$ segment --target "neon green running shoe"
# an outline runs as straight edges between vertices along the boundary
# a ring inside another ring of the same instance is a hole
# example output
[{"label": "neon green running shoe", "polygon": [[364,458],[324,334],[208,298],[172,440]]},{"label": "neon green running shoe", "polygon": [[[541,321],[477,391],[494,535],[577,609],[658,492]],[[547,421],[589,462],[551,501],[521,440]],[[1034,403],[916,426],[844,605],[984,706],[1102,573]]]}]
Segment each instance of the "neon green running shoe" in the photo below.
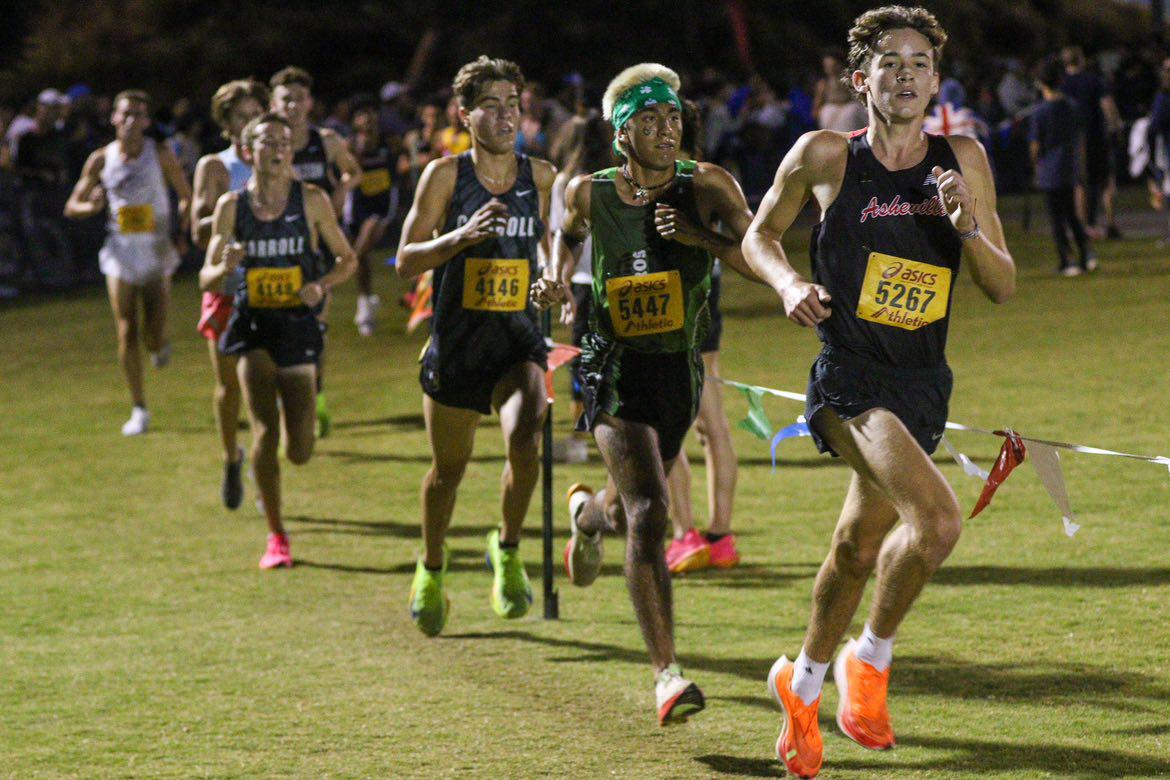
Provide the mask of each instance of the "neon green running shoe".
[{"label": "neon green running shoe", "polygon": [[444,591],[443,578],[447,571],[448,555],[444,548],[443,569],[439,572],[434,572],[426,568],[421,554],[417,562],[415,575],[411,587],[409,601],[412,620],[422,633],[429,637],[437,636],[444,627],[450,608],[450,601]]},{"label": "neon green running shoe", "polygon": [[327,407],[326,398],[324,393],[318,393],[316,396],[316,438],[321,439],[328,437],[331,432],[331,416]]},{"label": "neon green running shoe", "polygon": [[491,599],[493,609],[498,616],[508,619],[524,617],[533,602],[533,595],[530,583],[517,549],[500,549],[500,531],[496,529],[487,534],[487,549],[486,560],[494,575]]}]

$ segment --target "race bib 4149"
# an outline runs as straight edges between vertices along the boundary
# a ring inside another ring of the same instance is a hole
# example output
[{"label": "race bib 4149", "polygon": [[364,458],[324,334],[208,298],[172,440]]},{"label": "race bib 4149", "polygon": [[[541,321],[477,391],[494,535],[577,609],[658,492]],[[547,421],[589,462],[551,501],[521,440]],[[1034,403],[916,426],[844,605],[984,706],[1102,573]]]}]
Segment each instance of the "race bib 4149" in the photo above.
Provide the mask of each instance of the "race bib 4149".
[{"label": "race bib 4149", "polygon": [[528,259],[468,258],[465,262],[463,296],[462,300],[463,308],[471,310],[497,312],[518,312],[526,309],[528,299],[530,268]]},{"label": "race bib 4149", "polygon": [[662,272],[633,276],[618,277],[606,280],[606,294],[611,320],[616,336],[620,339],[674,331],[683,328],[685,315],[681,278],[677,269]]},{"label": "race bib 4149", "polygon": [[879,253],[873,251],[869,256],[856,314],[860,319],[908,330],[916,330],[944,318],[947,314],[952,273],[950,269]]},{"label": "race bib 4149", "polygon": [[302,286],[302,270],[299,265],[285,268],[256,268],[248,269],[246,276],[249,306],[255,308],[287,308],[304,305],[298,294]]},{"label": "race bib 4149", "polygon": [[155,218],[152,204],[142,204],[140,205],[125,205],[118,209],[117,216],[119,231],[124,234],[151,233],[155,228]]}]

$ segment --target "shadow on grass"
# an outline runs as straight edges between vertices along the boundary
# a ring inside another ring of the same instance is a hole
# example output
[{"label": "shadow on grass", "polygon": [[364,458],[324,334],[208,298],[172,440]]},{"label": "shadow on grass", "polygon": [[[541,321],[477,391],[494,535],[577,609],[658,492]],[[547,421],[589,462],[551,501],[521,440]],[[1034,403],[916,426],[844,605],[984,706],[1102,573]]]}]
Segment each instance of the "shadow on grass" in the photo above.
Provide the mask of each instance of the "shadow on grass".
[{"label": "shadow on grass", "polygon": [[[431,463],[432,457],[428,454],[409,455],[396,453],[375,453],[340,450],[321,450],[315,457],[336,459],[348,462],[367,463],[385,462],[390,463]],[[504,455],[472,455],[468,462],[477,463],[504,463],[505,459]]]},{"label": "shadow on grass", "polygon": [[425,421],[421,412],[412,414],[404,414],[364,420],[351,420],[335,421],[332,427],[336,430],[342,430],[375,427],[388,427],[420,430],[425,428]]},{"label": "shadow on grass", "polygon": [[1099,588],[1170,585],[1170,567],[1133,568],[1115,567],[1078,568],[1074,567],[1035,568],[994,566],[944,566],[931,579],[931,585],[967,586],[972,585],[1015,585],[1045,587],[1095,587]]},{"label": "shadow on grass", "polygon": [[1093,704],[1112,710],[1147,711],[1139,702],[1144,699],[1153,704],[1170,699],[1170,689],[1155,678],[1129,672],[1121,673],[1085,664],[1045,663],[978,664],[952,658],[919,656],[898,656],[891,675],[891,694],[910,693],[921,695],[935,695],[959,699],[994,699],[1000,701],[1025,701],[1031,704],[1056,703],[1071,701]]},{"label": "shadow on grass", "polygon": [[729,569],[721,569],[711,568],[695,572],[675,576],[673,580],[677,588],[719,588],[742,589],[777,587],[788,582],[815,578],[820,564],[806,563],[797,564],[782,564],[775,567],[766,567],[754,565],[742,565]]},{"label": "shadow on grass", "polygon": [[710,754],[695,757],[695,761],[703,764],[711,770],[724,774],[747,777],[785,777],[786,773],[778,760],[770,760],[759,758],[748,758],[717,754]]},{"label": "shadow on grass", "polygon": [[[472,632],[444,635],[447,639],[519,640],[549,647],[577,651],[572,655],[547,658],[550,663],[585,663],[603,661],[618,661],[641,665],[648,664],[648,658],[643,648],[634,649],[603,643],[542,636],[519,630],[505,630],[497,632]],[[679,658],[687,670],[697,670],[729,675],[760,682],[763,686],[774,658],[719,658],[684,651]]]},{"label": "shadow on grass", "polygon": [[826,768],[879,771],[936,770],[958,772],[966,776],[995,772],[1041,772],[1045,774],[1066,772],[1075,777],[1165,777],[1170,774],[1170,760],[1160,759],[1128,753],[1115,749],[1101,749],[1045,744],[1028,744],[947,737],[899,736],[899,746],[944,751],[947,755],[907,760],[904,754],[888,762],[870,759],[842,759],[827,755]]},{"label": "shadow on grass", "polygon": [[[385,536],[410,539],[421,539],[421,525],[417,522],[373,521],[362,521],[331,518],[318,518],[300,515],[286,518],[285,522],[296,524],[293,531],[298,535],[319,534],[332,534],[374,536]],[[447,538],[483,538],[496,525],[481,525],[469,526],[453,524],[447,530]],[[540,538],[539,530],[527,530],[522,534],[526,538]],[[303,525],[311,527],[299,527]]]}]

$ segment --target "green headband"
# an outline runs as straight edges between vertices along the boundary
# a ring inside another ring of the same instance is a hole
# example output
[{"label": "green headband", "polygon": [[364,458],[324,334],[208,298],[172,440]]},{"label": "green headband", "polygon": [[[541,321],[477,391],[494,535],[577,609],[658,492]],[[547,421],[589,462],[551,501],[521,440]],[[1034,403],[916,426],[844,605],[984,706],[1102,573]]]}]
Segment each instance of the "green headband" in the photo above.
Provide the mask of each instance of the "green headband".
[{"label": "green headband", "polygon": [[[626,91],[616,102],[613,108],[611,120],[616,131],[620,130],[630,118],[640,111],[664,103],[669,103],[682,110],[681,100],[673,88],[662,79],[657,77],[633,87]],[[614,148],[621,155],[625,154],[615,137]]]}]

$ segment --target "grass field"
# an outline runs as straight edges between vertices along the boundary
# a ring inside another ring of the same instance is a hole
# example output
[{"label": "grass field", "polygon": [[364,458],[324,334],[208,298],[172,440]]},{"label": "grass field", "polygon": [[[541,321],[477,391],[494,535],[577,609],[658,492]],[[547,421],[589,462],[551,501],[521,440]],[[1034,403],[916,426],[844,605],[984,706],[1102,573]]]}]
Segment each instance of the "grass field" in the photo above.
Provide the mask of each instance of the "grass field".
[{"label": "grass field", "polygon": [[[676,580],[679,659],[708,696],[708,710],[683,726],[660,730],[654,718],[650,669],[620,574],[621,542],[608,542],[605,575],[587,591],[560,582],[561,621],[543,621],[539,600],[528,619],[504,623],[490,610],[482,538],[497,521],[502,446],[495,421],[484,420],[452,525],[451,616],[443,636],[428,641],[410,623],[406,600],[418,542],[418,484],[428,465],[415,360],[424,337],[402,335],[403,313],[390,311],[375,338],[359,340],[352,325],[353,287],[338,292],[327,385],[336,428],[305,468],[282,467],[296,569],[265,574],[255,568],[265,538],[251,483],[242,509],[227,513],[219,503],[220,458],[210,410],[211,377],[204,342],[194,333],[198,293],[190,276],[177,283],[173,320],[174,362],[147,377],[155,428],[135,440],[118,435],[130,405],[115,367],[113,329],[100,289],[58,299],[21,301],[0,311],[5,373],[0,392],[6,416],[0,470],[0,777],[769,777],[783,774],[771,753],[779,722],[764,683],[774,657],[799,652],[813,577],[826,548],[850,473],[802,440],[782,445],[782,466],[773,474],[765,444],[735,431],[742,468],[734,524],[745,560],[739,569]],[[822,702],[826,778],[1170,777],[1170,523],[1170,479],[1162,466],[1070,453],[1062,465],[1083,529],[1071,540],[1030,466],[1019,469],[966,534],[900,631],[891,684],[891,707],[900,747],[890,753],[868,753],[836,733],[832,685]],[[965,275],[957,288],[949,352],[956,379],[951,419],[982,427],[1012,426],[1030,435],[1148,454],[1170,454],[1167,352],[1170,258],[1149,239],[1101,245],[1102,270],[1092,278],[1058,279],[1047,236],[1009,234],[1020,272],[1018,297],[1004,307],[987,304]],[[729,275],[725,287],[724,377],[802,392],[816,336],[784,321],[769,293]],[[570,482],[603,480],[596,456],[589,465],[557,467],[557,553],[568,531],[560,498]],[[999,449],[996,438],[958,433],[952,441],[986,467]],[[981,489],[940,452],[936,459],[968,509]],[[534,504],[523,550],[539,593],[539,508]],[[801,406],[772,398],[765,402],[775,424],[792,422]],[[704,507],[701,451],[692,439],[697,509]],[[402,287],[385,273],[377,280],[386,301]],[[738,395],[727,397],[735,421],[747,407]],[[570,428],[561,403],[556,421],[558,439]],[[791,240],[795,259],[807,263],[800,234]]]}]

